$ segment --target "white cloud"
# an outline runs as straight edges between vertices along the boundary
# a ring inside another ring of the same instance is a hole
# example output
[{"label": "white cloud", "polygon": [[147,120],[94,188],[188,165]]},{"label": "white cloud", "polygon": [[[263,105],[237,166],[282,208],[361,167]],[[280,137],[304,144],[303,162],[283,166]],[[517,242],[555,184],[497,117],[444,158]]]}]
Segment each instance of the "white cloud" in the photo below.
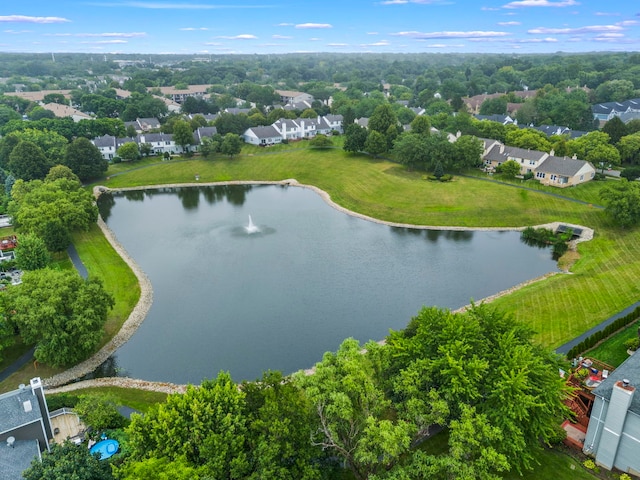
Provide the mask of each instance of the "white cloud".
[{"label": "white cloud", "polygon": [[499,8],[491,7],[481,7],[481,10],[484,11],[497,11],[501,10]]},{"label": "white cloud", "polygon": [[101,40],[93,42],[79,42],[82,44],[125,44],[129,42],[126,40],[118,39],[114,39],[112,40]]},{"label": "white cloud", "polygon": [[548,37],[544,38],[522,39],[516,41],[515,43],[555,43],[559,41],[555,38],[551,37]]},{"label": "white cloud", "polygon": [[10,15],[6,16],[0,16],[0,22],[30,23],[42,24],[65,23],[71,22],[71,20],[65,18],[59,17],[39,17],[19,15]]},{"label": "white cloud", "polygon": [[11,30],[4,30],[4,33],[11,34],[22,34],[31,33],[34,31],[30,30],[13,30],[9,29]]},{"label": "white cloud", "polygon": [[503,6],[503,8],[510,8],[533,7],[563,7],[576,6],[581,4],[574,0],[562,0],[558,1],[542,0],[520,0],[516,1],[513,1]]},{"label": "white cloud", "polygon": [[623,26],[632,26],[639,25],[640,23],[640,21],[634,20],[626,20],[624,21],[618,22],[614,25]]},{"label": "white cloud", "polygon": [[207,31],[210,30],[206,27],[185,27],[178,30],[183,31]]},{"label": "white cloud", "polygon": [[328,29],[332,28],[332,24],[320,23],[305,23],[301,24],[296,24],[295,27],[297,29]]},{"label": "white cloud", "polygon": [[235,40],[250,40],[257,39],[258,37],[252,34],[238,34],[240,35],[232,36],[219,36],[215,38],[217,38]]},{"label": "white cloud", "polygon": [[382,5],[397,5],[413,3],[414,4],[426,4],[424,5],[441,3],[441,0],[385,0],[379,3]]},{"label": "white cloud", "polygon": [[281,23],[276,26],[279,26],[285,27],[288,26],[294,26],[294,24],[292,23]]},{"label": "white cloud", "polygon": [[624,29],[622,27],[615,25],[595,25],[593,26],[588,26],[572,28],[552,28],[540,27],[528,30],[528,34],[551,34],[572,35],[590,33],[597,33],[616,32]]},{"label": "white cloud", "polygon": [[595,12],[594,15],[597,16],[620,16],[620,13],[599,12]]},{"label": "white cloud", "polygon": [[501,37],[511,35],[507,32],[483,31],[470,31],[466,32],[456,31],[452,31],[434,32],[426,33],[414,31],[408,31],[404,32],[401,32],[390,34],[396,36],[407,37],[417,39],[433,39],[456,38],[486,38]]},{"label": "white cloud", "polygon": [[107,38],[134,38],[145,37],[147,34],[144,32],[107,32],[105,33],[78,33],[74,34],[68,33],[61,33],[45,34],[42,36],[63,37],[70,37],[70,36],[86,38],[96,37],[98,38],[102,37]]},{"label": "white cloud", "polygon": [[373,43],[363,44],[360,46],[367,47],[373,47],[388,46],[391,44],[386,40],[380,40],[382,41],[375,42]]},{"label": "white cloud", "polygon": [[346,43],[330,43],[326,46],[340,48],[346,47],[349,45]]},{"label": "white cloud", "polygon": [[207,46],[219,46],[223,45],[222,43],[218,42],[207,42],[203,44]]},{"label": "white cloud", "polygon": [[367,35],[379,35],[379,32],[375,32],[374,31],[370,32],[366,32]]},{"label": "white cloud", "polygon": [[444,48],[462,48],[465,46],[462,44],[430,44],[425,46],[428,48],[439,48],[437,49]]},{"label": "white cloud", "polygon": [[498,22],[497,24],[501,26],[516,26],[521,25],[521,22],[515,21],[511,21],[507,22]]},{"label": "white cloud", "polygon": [[274,34],[272,37],[274,39],[291,39],[294,37],[290,36]]},{"label": "white cloud", "polygon": [[308,41],[321,41],[322,39],[318,37],[313,37],[308,39],[310,40]]}]

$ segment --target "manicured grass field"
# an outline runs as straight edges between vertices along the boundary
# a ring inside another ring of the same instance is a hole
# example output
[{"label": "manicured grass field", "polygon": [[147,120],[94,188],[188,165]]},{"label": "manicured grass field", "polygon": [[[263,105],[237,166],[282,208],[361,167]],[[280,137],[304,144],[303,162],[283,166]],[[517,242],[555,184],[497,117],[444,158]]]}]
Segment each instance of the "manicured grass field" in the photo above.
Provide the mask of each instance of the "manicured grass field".
[{"label": "manicured grass field", "polygon": [[[200,174],[200,183],[236,180],[280,180],[294,178],[302,183],[315,185],[329,193],[333,201],[351,210],[386,221],[419,225],[482,227],[516,227],[559,221],[584,225],[596,229],[595,239],[579,246],[580,259],[573,265],[570,275],[558,275],[496,300],[496,305],[514,314],[516,318],[531,325],[538,334],[537,339],[548,346],[557,347],[636,301],[640,293],[640,284],[636,281],[640,274],[640,231],[620,231],[611,225],[604,211],[593,206],[573,202],[556,196],[560,195],[593,203],[599,198],[599,191],[606,182],[594,182],[568,189],[540,188],[540,193],[468,177],[457,177],[450,184],[425,181],[421,172],[409,172],[398,164],[361,155],[348,154],[338,149],[325,150],[299,149],[284,150],[271,154],[242,155],[232,159],[219,157],[207,160],[172,161],[123,173],[103,183],[110,187],[153,185],[172,183],[193,183],[195,174]],[[500,255],[498,250],[489,254]]]},{"label": "manicured grass field", "polygon": [[[167,394],[163,393],[144,390],[114,387],[97,387],[93,388],[87,388],[80,390],[74,391],[62,395],[86,395],[107,396],[114,399],[117,404],[127,406],[143,413],[147,412],[150,407],[155,404],[164,402],[167,398]],[[51,398],[57,395],[52,393]]]}]

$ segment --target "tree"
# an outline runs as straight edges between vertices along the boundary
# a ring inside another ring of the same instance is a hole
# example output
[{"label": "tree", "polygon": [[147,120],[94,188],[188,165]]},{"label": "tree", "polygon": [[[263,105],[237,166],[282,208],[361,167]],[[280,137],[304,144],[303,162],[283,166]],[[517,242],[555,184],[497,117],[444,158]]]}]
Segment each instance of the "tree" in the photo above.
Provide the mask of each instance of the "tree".
[{"label": "tree", "polygon": [[438,180],[444,176],[444,169],[441,162],[439,161],[438,160],[434,168],[434,175]]},{"label": "tree", "polygon": [[82,395],[74,408],[75,413],[79,415],[85,425],[91,427],[94,431],[99,432],[109,429],[116,429],[125,427],[128,423],[127,419],[119,413],[115,399],[109,396],[90,394],[92,395]]},{"label": "tree", "polygon": [[317,112],[313,109],[311,108],[307,108],[309,109],[305,109],[300,115],[300,118],[306,118],[310,119],[317,118],[318,116]]},{"label": "tree", "polygon": [[640,183],[636,182],[631,182],[624,178],[617,182],[607,182],[601,190],[600,195],[606,204],[606,211],[618,225],[624,228],[629,228],[636,225],[640,220]]},{"label": "tree", "polygon": [[184,153],[189,153],[189,147],[194,144],[194,139],[192,130],[189,122],[183,120],[179,120],[174,123],[173,130],[173,138],[176,144],[182,147]]},{"label": "tree", "polygon": [[215,380],[205,380],[199,387],[189,386],[184,394],[171,394],[165,403],[155,405],[142,416],[135,415],[127,431],[130,437],[130,446],[133,459],[137,460],[149,457],[166,458],[173,460],[183,457],[194,467],[205,466],[208,473],[212,478],[242,478],[249,470],[249,463],[246,450],[246,418],[243,413],[245,395],[231,379],[228,373],[220,373]]},{"label": "tree", "polygon": [[45,95],[43,99],[43,103],[47,104],[51,103],[55,103],[63,105],[67,105],[68,103],[67,99],[65,98],[63,94],[57,93],[50,93]]},{"label": "tree", "polygon": [[408,169],[425,168],[425,164],[427,163],[428,149],[424,134],[412,133],[407,132],[403,134],[396,140],[392,152],[395,159],[404,165],[406,165]]},{"label": "tree", "polygon": [[503,175],[508,178],[515,178],[516,175],[520,174],[520,164],[513,160],[508,160],[500,165],[496,168],[496,172]]},{"label": "tree", "polygon": [[369,132],[374,131],[381,133],[385,138],[387,145],[385,149],[381,153],[390,149],[393,145],[393,141],[396,137],[398,133],[397,127],[399,126],[397,117],[390,104],[384,103],[377,106],[369,119],[368,128]]},{"label": "tree", "polygon": [[50,169],[44,180],[47,182],[52,182],[59,179],[66,179],[79,184],[80,180],[76,174],[67,166],[63,165],[56,165]]},{"label": "tree", "polygon": [[617,144],[617,148],[619,151],[622,162],[636,165],[640,163],[640,133],[634,133],[634,134],[623,136]]},{"label": "tree", "polygon": [[[12,217],[17,230],[21,233],[34,233],[44,240],[49,251],[60,251],[66,249],[70,242],[69,232],[82,230],[86,230],[97,220],[98,211],[91,193],[83,189],[79,182],[64,178],[60,178],[55,180],[43,182],[39,180],[28,182],[17,180],[12,189],[12,200],[9,204],[8,211]],[[61,238],[66,241],[62,245]]]},{"label": "tree", "polygon": [[425,135],[429,135],[431,130],[431,123],[429,117],[421,115],[422,116],[416,116],[412,121],[410,125],[411,129],[411,133],[421,134]]},{"label": "tree", "polygon": [[21,140],[13,149],[9,157],[8,167],[15,177],[27,181],[37,179],[43,179],[46,175],[51,165],[40,147],[29,141]]},{"label": "tree", "polygon": [[158,458],[152,457],[137,461],[130,461],[119,467],[114,467],[114,471],[118,480],[135,480],[144,479],[167,480],[196,480],[210,478],[206,474],[204,467],[196,468],[189,464],[183,456],[172,460],[165,458]]},{"label": "tree", "polygon": [[96,278],[82,279],[75,271],[52,270],[47,268],[39,270],[25,272],[20,286],[8,289],[8,302],[14,312],[12,318],[25,342],[36,345],[34,356],[38,361],[53,366],[64,366],[73,364],[87,357],[99,343],[103,333],[102,329],[107,317],[107,311],[115,304],[112,296],[105,291],[101,281]]},{"label": "tree", "polygon": [[[384,385],[391,389],[400,418],[411,419],[420,426],[436,423],[467,430],[460,435],[469,439],[460,446],[466,459],[482,459],[490,447],[498,465],[504,465],[497,455],[504,456],[511,468],[519,471],[531,468],[536,452],[556,438],[558,418],[562,418],[568,413],[563,401],[569,393],[566,383],[558,376],[559,358],[532,342],[532,331],[509,316],[487,305],[475,305],[465,313],[453,313],[435,308],[423,308],[404,331],[391,333],[387,338],[387,348],[375,351],[383,357],[378,361],[384,366]],[[446,456],[453,461],[460,460],[460,452],[452,447]],[[429,433],[428,428],[419,428],[418,438]],[[483,424],[492,426],[490,431],[477,430]],[[477,432],[482,441],[476,445],[473,432]]]},{"label": "tree", "polygon": [[590,151],[599,146],[604,146],[609,147],[611,146],[609,142],[610,138],[609,135],[603,132],[594,131],[574,139],[568,141],[567,146],[571,155],[575,155],[579,159],[586,159]]},{"label": "tree", "polygon": [[68,440],[61,444],[54,444],[50,452],[44,452],[41,459],[34,459],[30,467],[23,472],[23,477],[27,480],[58,479],[67,478],[77,480],[113,480],[110,463],[99,460],[97,456],[92,455],[87,448],[81,448]]},{"label": "tree", "polygon": [[346,138],[343,147],[343,149],[348,152],[355,153],[360,152],[364,150],[368,134],[367,129],[357,124],[353,123],[346,126],[345,130],[345,134]]},{"label": "tree", "polygon": [[243,142],[242,138],[238,135],[233,133],[227,133],[224,137],[222,143],[220,147],[220,152],[225,155],[232,157],[240,153],[242,149]]},{"label": "tree", "polygon": [[547,136],[542,132],[532,129],[527,128],[523,129],[516,129],[506,132],[505,141],[508,145],[525,149],[537,150],[538,151],[549,152],[551,148],[551,144]]},{"label": "tree", "polygon": [[[362,353],[359,343],[353,339],[346,339],[340,346],[336,353],[328,352],[324,354],[322,361],[316,364],[314,375],[307,375],[300,371],[295,376],[294,381],[305,390],[316,411],[317,432],[312,438],[312,442],[340,457],[358,480],[366,479],[372,474],[383,471],[393,465],[409,447],[414,427],[409,422],[389,420],[386,415],[391,404],[375,380],[375,368],[370,358]],[[366,347],[376,349],[373,344]]]},{"label": "tree", "polygon": [[640,166],[635,165],[637,166],[634,166],[628,167],[623,170],[622,171],[620,175],[622,178],[626,178],[627,180],[632,181],[637,180],[640,176]]},{"label": "tree", "polygon": [[367,137],[364,147],[364,150],[375,157],[387,151],[387,141],[385,135],[381,133],[376,130],[370,130]]},{"label": "tree", "polygon": [[488,99],[483,102],[480,108],[480,115],[492,115],[494,114],[503,115],[507,113],[507,97],[504,95],[499,97]]},{"label": "tree", "polygon": [[117,156],[121,157],[124,161],[132,161],[137,160],[140,156],[139,148],[137,143],[133,142],[127,142],[118,148],[117,152]]},{"label": "tree", "polygon": [[151,154],[152,150],[152,145],[149,143],[144,142],[146,143],[141,143],[139,146],[139,150],[140,154],[144,157],[148,157]]},{"label": "tree", "polygon": [[606,122],[602,129],[603,132],[608,134],[610,138],[610,143],[613,145],[617,144],[623,136],[627,135],[627,131],[626,126],[622,120],[618,116],[614,116],[612,119]]},{"label": "tree", "polygon": [[454,157],[451,163],[451,169],[455,171],[460,171],[469,168],[479,167],[482,163],[483,143],[481,140],[473,136],[467,135],[462,135],[453,143]]},{"label": "tree", "polygon": [[44,241],[36,235],[27,233],[20,236],[18,244],[15,250],[16,260],[17,267],[23,270],[37,270],[47,267],[51,261],[51,257]]},{"label": "tree", "polygon": [[78,177],[82,181],[100,177],[108,170],[108,161],[102,157],[100,150],[89,140],[83,137],[79,137],[72,142],[67,146],[64,158],[64,164],[70,168]]},{"label": "tree", "polygon": [[334,145],[333,144],[332,139],[327,136],[322,134],[317,134],[309,143],[310,145],[315,148],[328,148]]},{"label": "tree", "polygon": [[604,169],[612,165],[620,165],[620,155],[617,149],[611,145],[600,144],[592,148],[587,154],[586,160],[592,163],[597,167],[600,166],[604,174]]},{"label": "tree", "polygon": [[219,152],[221,147],[222,141],[222,136],[217,135],[213,137],[206,137],[202,138],[200,148],[200,152],[202,156],[206,158],[211,155]]}]

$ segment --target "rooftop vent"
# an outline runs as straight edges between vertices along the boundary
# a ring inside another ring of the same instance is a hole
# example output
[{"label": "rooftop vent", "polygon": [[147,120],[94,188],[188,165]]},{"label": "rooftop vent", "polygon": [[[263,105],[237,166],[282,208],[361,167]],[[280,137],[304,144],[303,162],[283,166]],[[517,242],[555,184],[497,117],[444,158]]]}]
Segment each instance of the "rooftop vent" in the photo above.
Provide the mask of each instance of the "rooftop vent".
[{"label": "rooftop vent", "polygon": [[10,436],[6,439],[7,445],[8,447],[13,448],[14,448],[15,438],[16,437]]},{"label": "rooftop vent", "polygon": [[31,412],[33,408],[30,400],[27,400],[23,402],[23,407],[25,412],[27,413]]},{"label": "rooftop vent", "polygon": [[622,382],[622,386],[625,387],[629,387],[630,383],[631,382],[627,379],[623,379]]}]

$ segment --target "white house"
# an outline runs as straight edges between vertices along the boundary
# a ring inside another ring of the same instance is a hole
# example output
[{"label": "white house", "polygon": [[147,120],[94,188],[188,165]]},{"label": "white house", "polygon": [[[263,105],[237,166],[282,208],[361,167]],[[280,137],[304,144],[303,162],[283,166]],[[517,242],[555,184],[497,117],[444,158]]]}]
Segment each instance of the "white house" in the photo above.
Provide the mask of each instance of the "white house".
[{"label": "white house", "polygon": [[282,135],[272,126],[258,126],[247,129],[244,133],[243,136],[244,141],[249,144],[261,146],[267,146],[281,143],[283,139]]}]

